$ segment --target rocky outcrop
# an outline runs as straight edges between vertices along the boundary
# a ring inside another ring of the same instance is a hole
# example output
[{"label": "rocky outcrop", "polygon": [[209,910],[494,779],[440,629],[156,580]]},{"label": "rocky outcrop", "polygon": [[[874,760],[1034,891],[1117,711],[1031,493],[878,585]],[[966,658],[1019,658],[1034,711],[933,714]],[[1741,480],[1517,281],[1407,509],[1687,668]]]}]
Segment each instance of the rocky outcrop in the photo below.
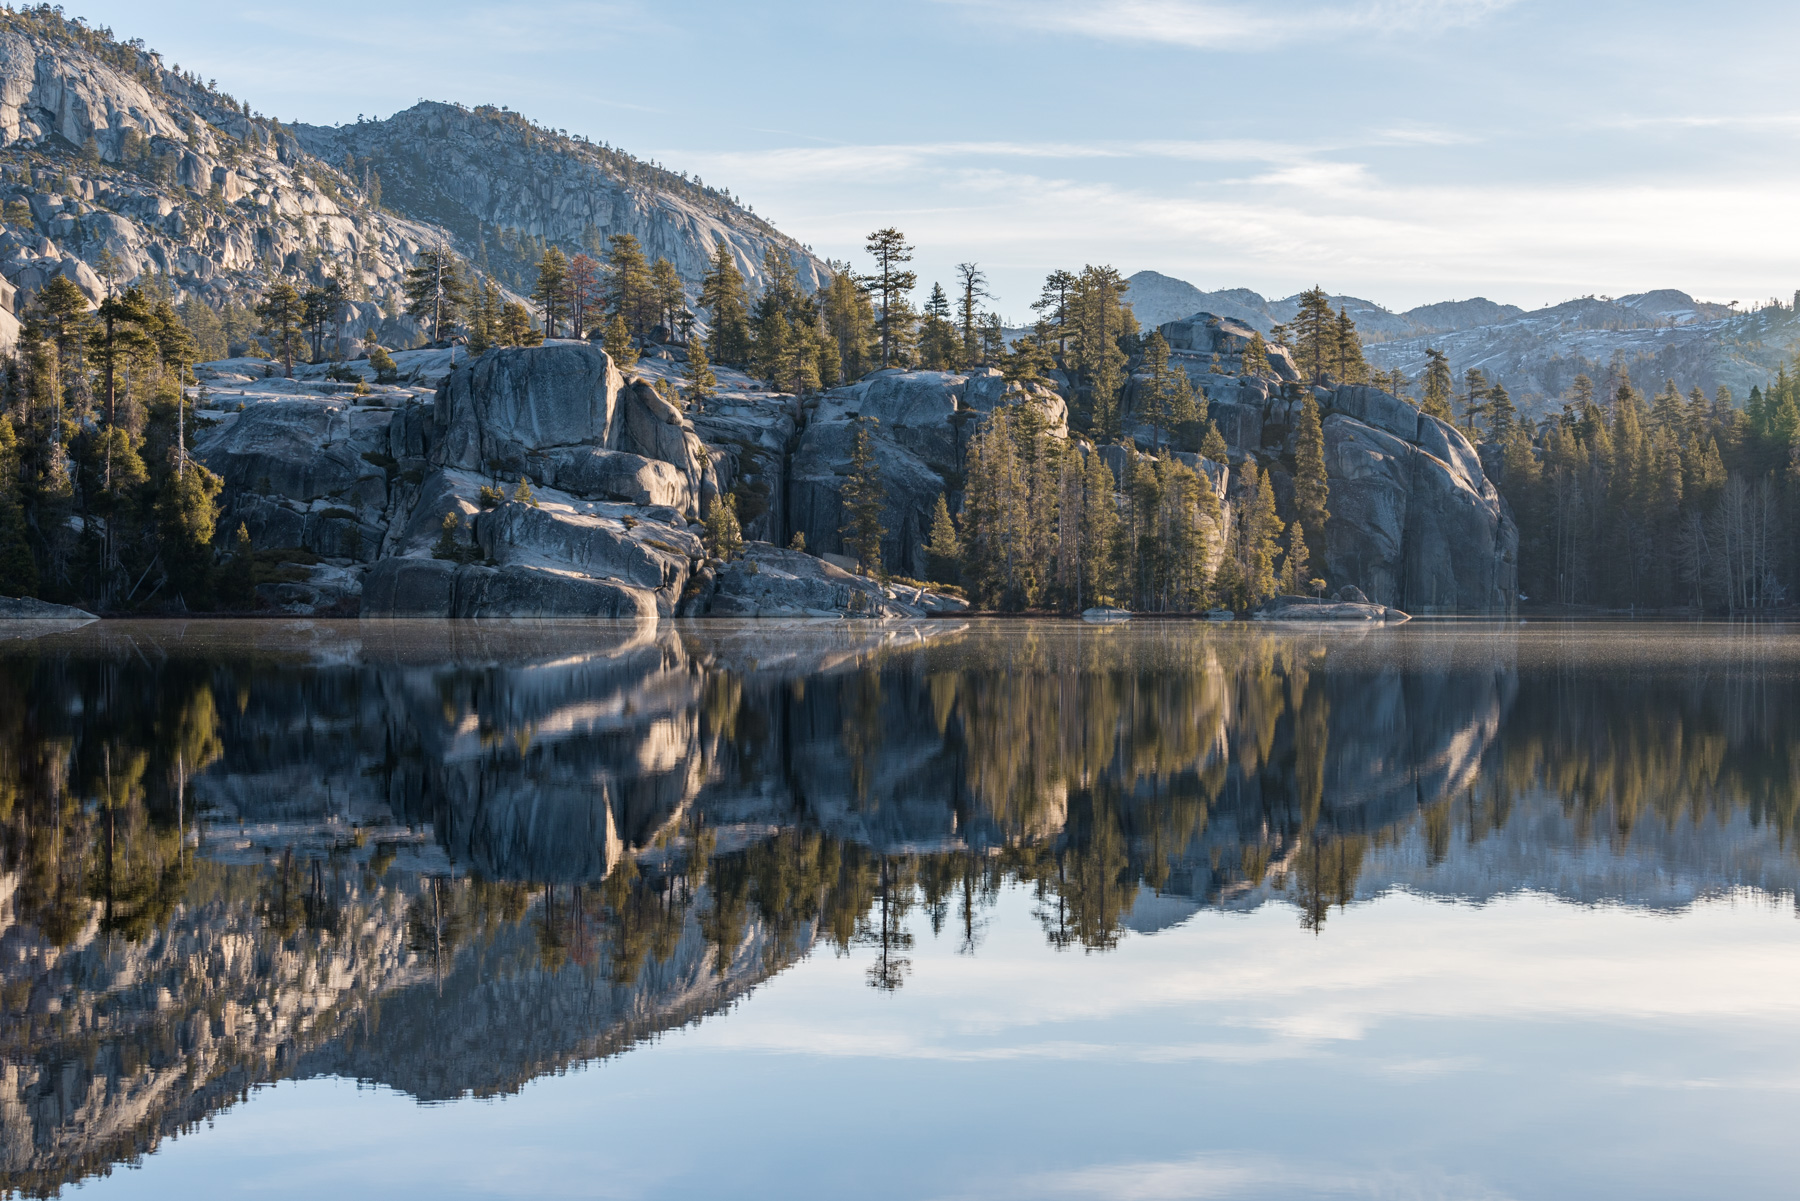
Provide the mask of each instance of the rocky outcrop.
[{"label": "rocky outcrop", "polygon": [[1309,597],[1282,595],[1273,598],[1251,615],[1253,619],[1290,622],[1335,622],[1398,623],[1410,620],[1410,616],[1399,610],[1369,603],[1343,600],[1326,600]]},{"label": "rocky outcrop", "polygon": [[[1517,608],[1517,529],[1510,510],[1483,469],[1480,456],[1459,430],[1372,386],[1312,387],[1311,393],[1321,412],[1330,497],[1323,566],[1332,584],[1359,587],[1373,604],[1416,614],[1508,614]],[[1248,328],[1208,313],[1161,327],[1173,354],[1208,401],[1208,415],[1222,434],[1233,462],[1256,462],[1273,476],[1279,502],[1291,497],[1294,441],[1302,394],[1297,371],[1285,355],[1271,357],[1278,380],[1240,375]]]},{"label": "rocky outcrop", "polygon": [[996,371],[966,376],[946,372],[893,370],[876,372],[858,383],[821,394],[799,439],[788,472],[788,517],[791,530],[805,535],[807,549],[816,553],[842,553],[845,517],[841,494],[858,428],[868,431],[884,488],[882,561],[898,574],[920,579],[928,573],[924,548],[937,498],[946,494],[955,509],[966,447],[983,417],[999,404],[1027,401],[1039,407],[1055,435],[1067,436],[1067,406],[1061,397],[1047,388],[1008,385]]},{"label": "rocky outcrop", "polygon": [[952,614],[967,611],[966,601],[913,586],[886,586],[867,577],[854,574],[810,554],[777,548],[764,543],[747,543],[742,556],[720,567],[710,593],[698,599],[692,610],[714,617],[828,617],[905,618]]}]

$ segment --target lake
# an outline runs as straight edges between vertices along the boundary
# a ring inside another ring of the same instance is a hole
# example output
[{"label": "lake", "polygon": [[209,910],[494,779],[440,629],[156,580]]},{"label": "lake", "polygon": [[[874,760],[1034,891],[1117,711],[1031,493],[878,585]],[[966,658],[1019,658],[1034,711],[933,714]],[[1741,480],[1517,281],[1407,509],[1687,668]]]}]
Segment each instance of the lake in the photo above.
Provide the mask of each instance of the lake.
[{"label": "lake", "polygon": [[0,626],[0,996],[0,1189],[33,1196],[812,1198],[1752,1198],[1792,1196],[1800,1154],[1786,1110],[1800,1088],[1799,631],[1781,625],[1423,622],[1376,629],[982,620],[963,623],[177,622]]}]

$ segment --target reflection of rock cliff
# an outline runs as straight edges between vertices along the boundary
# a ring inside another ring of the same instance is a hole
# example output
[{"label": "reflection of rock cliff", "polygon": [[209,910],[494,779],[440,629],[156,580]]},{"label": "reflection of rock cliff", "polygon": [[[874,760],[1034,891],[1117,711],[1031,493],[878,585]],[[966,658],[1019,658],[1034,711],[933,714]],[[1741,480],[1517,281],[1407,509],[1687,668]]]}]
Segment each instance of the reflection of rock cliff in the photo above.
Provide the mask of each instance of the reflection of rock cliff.
[{"label": "reflection of rock cliff", "polygon": [[1033,885],[1051,941],[1097,948],[1183,918],[1202,905],[1294,900],[1308,923],[1386,886],[1477,899],[1528,886],[1576,899],[1673,906],[1722,887],[1793,888],[1800,793],[1780,720],[1792,683],[1754,670],[1700,678],[1682,661],[1568,672],[1529,627],[1312,634],[1198,626],[549,623],[95,625],[0,647],[0,758],[15,789],[1,815],[0,991],[6,998],[0,1104],[0,1184],[43,1190],[136,1155],[268,1079],[335,1072],[390,1084],[425,1099],[497,1092],[711,1013],[816,946],[880,945],[878,986],[904,979],[903,915],[916,896],[941,917],[955,892],[970,915],[1004,882]]},{"label": "reflection of rock cliff", "polygon": [[643,1038],[715,1012],[810,948],[810,930],[777,942],[752,921],[724,948],[701,932],[708,900],[702,889],[674,911],[665,941],[624,968],[620,956],[631,951],[597,921],[586,931],[573,930],[569,895],[370,873],[369,847],[359,854],[343,847],[322,876],[289,860],[272,870],[202,866],[186,905],[156,938],[129,944],[88,931],[60,949],[5,914],[6,1066],[0,1078],[0,1189],[45,1192],[141,1155],[269,1080],[337,1073],[391,1085],[426,1100],[513,1091],[538,1074],[627,1048]]}]

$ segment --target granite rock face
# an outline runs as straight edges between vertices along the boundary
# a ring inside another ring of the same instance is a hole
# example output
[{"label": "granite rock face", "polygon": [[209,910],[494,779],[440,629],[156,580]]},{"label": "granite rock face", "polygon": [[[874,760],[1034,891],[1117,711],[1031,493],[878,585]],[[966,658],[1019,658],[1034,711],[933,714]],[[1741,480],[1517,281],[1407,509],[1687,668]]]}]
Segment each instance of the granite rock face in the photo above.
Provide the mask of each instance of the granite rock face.
[{"label": "granite rock face", "polygon": [[[1409,402],[1368,385],[1342,385],[1309,390],[1321,413],[1330,496],[1323,567],[1333,585],[1358,587],[1373,604],[1416,614],[1509,614],[1517,608],[1517,530],[1511,512],[1483,468],[1479,454],[1458,429],[1424,414]],[[1290,496],[1295,434],[1305,393],[1286,354],[1270,356],[1279,381],[1240,375],[1249,326],[1205,313],[1160,327],[1174,349],[1170,360],[1183,366],[1208,401],[1208,415],[1219,429],[1234,464],[1254,462],[1271,473],[1278,498]]]},{"label": "granite rock face", "polygon": [[967,444],[988,414],[1001,403],[1027,402],[1039,407],[1055,436],[1067,437],[1067,406],[1062,397],[1048,388],[1009,384],[992,371],[966,376],[944,372],[887,370],[821,395],[800,437],[788,469],[788,518],[790,529],[805,535],[807,549],[816,553],[842,553],[845,516],[841,495],[858,426],[869,433],[885,490],[883,560],[891,572],[916,578],[926,576],[925,546],[936,501],[943,494],[955,510]]},{"label": "granite rock face", "polygon": [[302,147],[328,163],[342,163],[346,156],[410,165],[408,170],[385,172],[384,202],[403,214],[444,224],[472,250],[486,229],[488,257],[497,260],[504,251],[491,235],[496,227],[523,230],[564,246],[579,246],[594,236],[633,235],[651,260],[664,256],[696,288],[716,244],[724,243],[754,293],[766,281],[765,254],[772,249],[788,253],[801,286],[811,291],[827,278],[825,263],[721,192],[606,148],[530,123],[518,114],[483,106],[472,109],[453,104],[423,102],[387,118],[331,127],[302,125],[292,127]]}]

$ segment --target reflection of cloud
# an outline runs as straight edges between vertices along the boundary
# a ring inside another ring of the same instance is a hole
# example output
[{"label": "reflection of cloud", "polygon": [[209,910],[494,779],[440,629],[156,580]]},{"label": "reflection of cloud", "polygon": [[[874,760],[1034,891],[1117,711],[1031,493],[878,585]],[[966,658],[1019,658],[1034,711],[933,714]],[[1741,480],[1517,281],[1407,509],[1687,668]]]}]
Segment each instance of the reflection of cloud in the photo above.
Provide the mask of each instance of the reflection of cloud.
[{"label": "reflection of cloud", "polygon": [[[1793,1021],[1800,1000],[1800,963],[1782,950],[1786,929],[1781,913],[1733,898],[1697,904],[1676,923],[1622,908],[1588,908],[1526,893],[1475,908],[1396,893],[1337,915],[1324,938],[1301,937],[1287,905],[1270,905],[1245,919],[1205,913],[1153,939],[1128,939],[1116,954],[1075,959],[1054,953],[1026,934],[1023,889],[1011,889],[1001,909],[1020,908],[995,926],[1020,932],[988,944],[972,959],[922,961],[902,996],[907,1019],[842,1004],[843,987],[860,987],[860,963],[814,961],[806,972],[790,974],[729,1022],[708,1025],[691,1036],[707,1046],[811,1056],[940,1061],[1260,1062],[1329,1056],[1402,1081],[1488,1070],[1482,1061],[1461,1056],[1390,1055],[1376,1035],[1422,1022],[1599,1023],[1609,1027],[1749,1029]],[[1770,1079],[1788,1079],[1772,1063]]]},{"label": "reflection of cloud", "polygon": [[1351,35],[1413,35],[1475,24],[1511,4],[1513,0],[1362,0],[1356,3],[1274,5],[1231,2],[1227,0],[946,0],[1003,22],[1020,26],[1119,41],[1150,42],[1211,49],[1268,50],[1296,41],[1324,41]]},{"label": "reflection of cloud", "polygon": [[1454,1197],[1460,1201],[1502,1201],[1507,1195],[1478,1181],[1426,1169],[1399,1171],[1297,1163],[1270,1156],[1207,1154],[1176,1160],[1154,1160],[1106,1164],[1064,1171],[1034,1174],[1010,1181],[983,1181],[979,1195],[985,1198],[1041,1197],[1104,1198],[1108,1201],[1182,1201],[1205,1198],[1310,1198],[1345,1197],[1429,1199]]}]

